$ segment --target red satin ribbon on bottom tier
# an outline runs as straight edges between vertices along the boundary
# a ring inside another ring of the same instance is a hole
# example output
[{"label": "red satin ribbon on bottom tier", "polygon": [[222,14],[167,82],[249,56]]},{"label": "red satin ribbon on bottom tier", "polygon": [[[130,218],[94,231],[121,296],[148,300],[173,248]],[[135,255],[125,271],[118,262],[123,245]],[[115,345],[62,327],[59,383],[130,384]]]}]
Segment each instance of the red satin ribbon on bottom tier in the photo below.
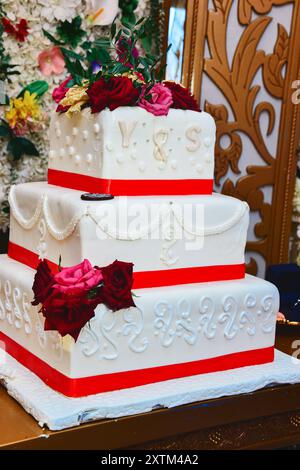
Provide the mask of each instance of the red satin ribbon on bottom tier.
[{"label": "red satin ribbon on bottom tier", "polygon": [[54,185],[71,189],[94,193],[111,194],[115,196],[136,196],[175,195],[208,195],[212,194],[213,188],[213,179],[190,179],[156,180],[129,180],[111,179],[97,178],[92,176],[62,171],[53,169],[48,169],[48,183]]},{"label": "red satin ribbon on bottom tier", "polygon": [[27,350],[0,331],[0,346],[9,354],[26,367],[42,379],[48,386],[65,395],[71,397],[80,397],[99,393],[128,388],[179,378],[201,374],[222,371],[246,366],[250,366],[262,364],[274,361],[274,347],[270,347],[259,349],[229,354],[208,359],[184,363],[161,366],[144,369],[120,372],[80,378],[70,378],[50,366],[42,360]]},{"label": "red satin ribbon on bottom tier", "polygon": [[[229,265],[207,266],[182,268],[140,272],[134,272],[134,289],[159,287],[179,285],[195,283],[221,281],[241,279],[245,277],[245,264],[237,264],[235,265]],[[35,269],[40,261],[37,254],[9,241],[8,256],[34,269]],[[51,268],[55,273],[57,270],[57,264],[47,260]]]}]

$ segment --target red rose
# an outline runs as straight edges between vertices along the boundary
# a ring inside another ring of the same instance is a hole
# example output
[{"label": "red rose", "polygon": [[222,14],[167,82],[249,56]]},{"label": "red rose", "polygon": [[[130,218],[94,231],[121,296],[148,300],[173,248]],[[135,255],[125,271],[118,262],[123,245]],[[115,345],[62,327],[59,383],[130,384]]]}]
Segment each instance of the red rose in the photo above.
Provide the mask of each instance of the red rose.
[{"label": "red rose", "polygon": [[46,260],[42,260],[39,264],[36,272],[32,289],[34,293],[34,299],[31,304],[35,306],[44,302],[50,293],[54,282],[54,277],[50,269]]},{"label": "red rose", "polygon": [[116,260],[115,262],[108,266],[101,269],[104,284],[100,296],[103,303],[110,309],[114,311],[135,306],[135,304],[133,300],[131,291],[133,283],[133,264],[119,261]]},{"label": "red rose", "polygon": [[100,112],[107,107],[112,111],[120,106],[135,105],[139,97],[139,93],[138,89],[134,87],[132,81],[126,77],[111,77],[108,81],[102,78],[92,84],[90,88],[87,92],[89,96],[91,105],[92,112],[95,113]]},{"label": "red rose", "polygon": [[196,101],[194,97],[189,91],[189,90],[181,85],[174,82],[166,81],[165,80],[164,85],[170,89],[172,93],[173,101],[172,108],[179,109],[191,110],[200,112],[200,108]]},{"label": "red rose", "polygon": [[86,291],[80,293],[75,295],[69,295],[54,289],[49,297],[44,302],[41,310],[45,319],[45,323],[44,327],[45,331],[54,330],[59,332],[63,336],[70,334],[76,341],[82,329],[89,320],[95,316],[94,311],[96,307],[95,300],[88,298]]}]

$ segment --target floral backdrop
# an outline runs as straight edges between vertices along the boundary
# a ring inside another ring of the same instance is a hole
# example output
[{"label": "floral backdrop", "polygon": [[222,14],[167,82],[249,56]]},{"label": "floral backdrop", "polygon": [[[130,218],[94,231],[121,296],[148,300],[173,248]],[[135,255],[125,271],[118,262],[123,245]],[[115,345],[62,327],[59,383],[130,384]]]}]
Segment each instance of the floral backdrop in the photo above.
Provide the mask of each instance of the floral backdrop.
[{"label": "floral backdrop", "polygon": [[[62,31],[62,23],[67,21],[71,23],[75,18],[81,23],[77,29],[77,33],[86,36],[87,41],[108,34],[109,26],[95,26],[96,22],[92,23],[89,14],[92,3],[99,4],[99,0],[34,0],[0,0],[0,17],[5,19],[1,26],[2,30],[0,45],[2,66],[8,60],[12,66],[11,72],[16,71],[20,74],[9,74],[6,80],[1,82],[2,87],[1,92],[11,97],[17,97],[22,89],[32,82],[39,81],[47,81],[49,88],[42,98],[39,105],[41,109],[38,115],[39,125],[34,127],[30,131],[30,139],[34,144],[39,155],[32,156],[24,155],[20,158],[14,158],[8,150],[2,132],[0,136],[0,230],[6,231],[9,224],[9,209],[7,199],[9,188],[12,184],[45,179],[48,156],[48,149],[47,130],[49,122],[49,116],[53,108],[51,92],[66,75],[66,71],[58,51],[50,40],[49,35],[57,37],[58,27],[60,27],[60,37],[68,34],[68,27],[65,22]],[[130,17],[133,13],[138,17],[153,15],[153,30],[149,32],[148,40],[154,38],[154,46],[157,47],[158,39],[158,33],[155,27],[155,15],[161,6],[159,0],[119,0],[119,15]],[[7,115],[7,106],[1,105],[0,110],[0,119],[12,117]],[[69,39],[74,35],[72,30]]]}]

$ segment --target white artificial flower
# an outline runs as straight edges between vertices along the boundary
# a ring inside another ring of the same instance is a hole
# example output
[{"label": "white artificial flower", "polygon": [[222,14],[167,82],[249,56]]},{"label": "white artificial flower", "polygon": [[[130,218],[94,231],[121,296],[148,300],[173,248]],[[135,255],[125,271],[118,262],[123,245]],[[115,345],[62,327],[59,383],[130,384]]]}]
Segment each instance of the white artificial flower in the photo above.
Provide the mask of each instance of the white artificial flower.
[{"label": "white artificial flower", "polygon": [[87,0],[87,12],[89,16],[93,19],[91,23],[94,26],[102,26],[112,24],[118,12],[119,8],[118,4],[118,0]]},{"label": "white artificial flower", "polygon": [[59,21],[72,20],[76,14],[76,8],[82,3],[81,0],[51,0],[51,2],[48,0],[38,0],[38,4],[42,5],[41,14],[44,17],[49,21],[57,20]]}]

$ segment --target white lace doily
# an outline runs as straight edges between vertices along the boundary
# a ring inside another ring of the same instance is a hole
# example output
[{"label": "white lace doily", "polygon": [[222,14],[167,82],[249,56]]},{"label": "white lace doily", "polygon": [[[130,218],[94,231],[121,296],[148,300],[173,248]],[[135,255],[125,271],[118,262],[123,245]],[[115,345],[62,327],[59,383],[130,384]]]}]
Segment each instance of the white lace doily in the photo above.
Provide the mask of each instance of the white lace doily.
[{"label": "white lace doily", "polygon": [[287,384],[300,383],[300,361],[279,351],[275,352],[275,361],[270,364],[242,368],[229,371],[214,373],[167,381],[119,391],[109,392],[81,398],[68,398],[52,390],[35,375],[21,365],[4,351],[0,350],[0,379],[4,384],[9,394],[17,400],[38,422],[41,427],[46,425],[50,430],[59,430],[75,426],[85,422],[106,418],[114,418],[147,412],[158,407],[164,407],[168,408],[198,401],[250,392],[275,384]]}]

